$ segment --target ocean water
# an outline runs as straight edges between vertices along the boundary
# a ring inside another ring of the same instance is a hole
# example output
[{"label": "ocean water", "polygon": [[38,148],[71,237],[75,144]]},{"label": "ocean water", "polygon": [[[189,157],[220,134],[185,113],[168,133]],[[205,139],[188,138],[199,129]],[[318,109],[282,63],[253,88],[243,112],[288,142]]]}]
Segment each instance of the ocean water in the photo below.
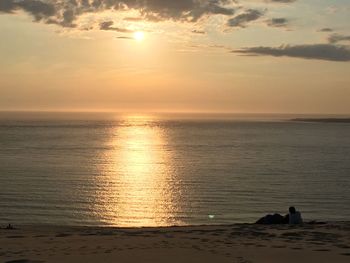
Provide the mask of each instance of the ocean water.
[{"label": "ocean water", "polygon": [[279,118],[270,119],[238,118],[172,118],[152,116],[120,116],[101,118],[70,117],[44,118],[0,118],[0,224],[36,224],[114,226],[156,226],[253,222],[267,213],[286,213],[290,205],[296,206],[306,220],[350,220],[350,124],[293,122]]}]

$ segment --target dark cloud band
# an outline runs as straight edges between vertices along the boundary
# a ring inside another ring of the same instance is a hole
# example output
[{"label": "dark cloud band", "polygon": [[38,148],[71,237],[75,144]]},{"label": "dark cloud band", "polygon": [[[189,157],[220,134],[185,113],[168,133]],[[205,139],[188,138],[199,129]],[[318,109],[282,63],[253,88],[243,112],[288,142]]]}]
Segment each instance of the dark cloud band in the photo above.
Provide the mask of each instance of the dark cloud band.
[{"label": "dark cloud band", "polygon": [[101,23],[100,24],[100,30],[110,31],[114,31],[122,33],[133,33],[134,31],[124,28],[117,27],[113,26],[114,22],[112,21],[106,21]]},{"label": "dark cloud band", "polygon": [[330,43],[334,43],[332,44],[337,43],[343,41],[350,41],[350,35],[349,35],[333,34],[328,37],[329,44]]},{"label": "dark cloud band", "polygon": [[68,27],[75,27],[74,23],[79,16],[85,13],[99,12],[106,10],[126,10],[130,9],[139,11],[143,19],[156,21],[167,20],[185,21],[194,22],[206,15],[221,15],[230,16],[236,12],[231,5],[237,1],[234,0],[148,0],[0,0],[0,12],[13,13],[18,10],[22,10],[32,15],[36,21],[43,21],[47,23],[53,23]]},{"label": "dark cloud band", "polygon": [[261,17],[262,17],[264,13],[261,11],[253,9],[249,9],[244,12],[228,20],[227,25],[230,27],[245,27],[247,23],[257,20]]},{"label": "dark cloud band", "polygon": [[294,45],[296,46],[286,45],[278,47],[254,47],[231,51],[238,54],[251,55],[258,55],[262,56],[265,55],[279,57],[285,56],[289,57],[293,57],[307,59],[313,59],[344,62],[350,61],[350,48],[345,46],[340,46],[328,44],[316,44],[312,45]]},{"label": "dark cloud band", "polygon": [[268,2],[283,3],[292,3],[297,1],[295,0],[268,0]]},{"label": "dark cloud band", "polygon": [[285,27],[287,26],[289,21],[287,20],[289,19],[283,18],[273,18],[269,20],[268,19],[267,23],[269,26],[274,27]]}]

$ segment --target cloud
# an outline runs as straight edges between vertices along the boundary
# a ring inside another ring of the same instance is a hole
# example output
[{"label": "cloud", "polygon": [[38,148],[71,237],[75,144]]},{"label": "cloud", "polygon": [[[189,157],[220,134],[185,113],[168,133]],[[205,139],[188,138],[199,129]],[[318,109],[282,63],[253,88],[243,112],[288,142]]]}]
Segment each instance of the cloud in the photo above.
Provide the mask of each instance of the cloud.
[{"label": "cloud", "polygon": [[125,28],[113,27],[114,22],[112,21],[107,21],[100,23],[100,30],[113,31],[124,33],[132,33],[135,31],[130,30]]},{"label": "cloud", "polygon": [[258,10],[252,9],[248,9],[243,13],[236,16],[228,20],[227,25],[230,27],[245,27],[248,22],[254,21],[258,19],[263,16],[264,13]]},{"label": "cloud", "polygon": [[319,32],[331,32],[335,31],[331,28],[322,28],[317,31]]},{"label": "cloud", "polygon": [[22,10],[32,14],[36,21],[39,21],[46,17],[49,17],[55,15],[56,11],[55,5],[49,2],[46,2],[38,0],[1,0],[0,3],[0,12],[8,13],[12,13],[18,10]]},{"label": "cloud", "polygon": [[247,55],[265,55],[279,57],[285,56],[298,58],[323,60],[345,62],[350,60],[350,48],[346,46],[340,46],[328,44],[312,44],[310,45],[297,45],[293,46],[289,45],[283,45],[279,47],[255,47],[245,48],[238,50],[234,50],[231,52]]},{"label": "cloud", "polygon": [[128,17],[124,18],[125,21],[129,21],[136,22],[141,21],[144,19],[141,17]]},{"label": "cloud", "polygon": [[350,41],[350,35],[343,35],[337,34],[333,34],[328,37],[328,39],[329,43],[333,43],[331,44],[337,43],[341,41]]},{"label": "cloud", "polygon": [[269,0],[269,2],[284,3],[292,3],[298,1],[296,0]]},{"label": "cloud", "polygon": [[86,13],[101,12],[108,10],[118,11],[119,10],[138,10],[142,19],[156,21],[169,20],[195,22],[204,16],[209,15],[221,15],[230,16],[234,14],[236,10],[231,6],[237,2],[234,0],[95,0],[91,1],[87,0],[0,0],[0,13],[14,13],[19,10],[25,11],[34,17],[36,21],[43,21],[50,24],[54,23],[66,27],[74,27],[78,17]]},{"label": "cloud", "polygon": [[119,39],[132,40],[134,40],[134,38],[126,36],[119,36],[115,38]]},{"label": "cloud", "polygon": [[[221,15],[230,16],[234,14],[235,10],[231,5],[237,1],[231,0],[147,0],[143,1],[127,0],[125,4],[130,8],[139,10],[141,14],[145,19],[156,20],[171,20],[184,21],[195,22],[205,15]],[[230,7],[226,6],[230,4]]]},{"label": "cloud", "polygon": [[[0,12],[7,13],[14,13],[21,10],[24,11],[33,16],[36,22],[43,21],[49,24],[57,24],[66,27],[75,27],[74,20],[76,19],[77,11],[74,5],[78,3],[71,0],[65,2],[56,0],[0,0]],[[83,2],[87,0],[81,0]]]},{"label": "cloud", "polygon": [[190,31],[195,34],[206,34],[206,32],[201,30],[195,30],[197,29]]},{"label": "cloud", "polygon": [[273,18],[269,20],[268,19],[267,23],[269,26],[274,27],[286,27],[288,24],[288,19],[284,18]]},{"label": "cloud", "polygon": [[[78,18],[84,14],[101,12],[106,11],[116,11],[135,10],[139,12],[138,16],[124,18],[128,21],[135,21],[146,20],[156,22],[168,20],[192,22],[196,22],[200,19],[207,16],[220,15],[230,17],[228,25],[232,27],[245,27],[247,23],[256,20],[264,14],[260,10],[248,9],[244,13],[232,18],[236,11],[239,7],[239,1],[235,0],[0,0],[0,13],[8,13],[13,14],[19,11],[23,11],[34,17],[34,21],[50,24],[56,24],[65,27],[78,27],[77,22]],[[294,0],[264,0],[271,3],[290,3],[295,2]]]}]

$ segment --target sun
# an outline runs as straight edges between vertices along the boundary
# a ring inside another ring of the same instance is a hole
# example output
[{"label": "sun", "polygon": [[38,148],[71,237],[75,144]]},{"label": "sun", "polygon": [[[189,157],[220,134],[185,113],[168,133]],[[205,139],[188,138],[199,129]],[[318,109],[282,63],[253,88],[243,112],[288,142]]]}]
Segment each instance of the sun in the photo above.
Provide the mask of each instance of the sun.
[{"label": "sun", "polygon": [[144,32],[140,31],[136,31],[138,32],[135,32],[133,36],[136,41],[143,41],[145,37]]}]

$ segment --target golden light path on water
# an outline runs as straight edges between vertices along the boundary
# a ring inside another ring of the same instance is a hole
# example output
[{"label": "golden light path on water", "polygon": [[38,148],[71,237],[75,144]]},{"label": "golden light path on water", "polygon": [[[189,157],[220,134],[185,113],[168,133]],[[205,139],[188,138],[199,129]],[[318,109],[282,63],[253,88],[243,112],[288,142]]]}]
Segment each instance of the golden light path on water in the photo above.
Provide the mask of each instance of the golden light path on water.
[{"label": "golden light path on water", "polygon": [[166,149],[167,145],[167,140],[166,135],[163,130],[154,123],[150,117],[135,116],[125,118],[122,123],[114,128],[112,137],[110,143],[112,150],[105,156],[108,160],[103,171],[103,176],[99,177],[99,184],[104,186],[103,191],[99,191],[96,202],[103,204],[98,207],[96,212],[104,223],[109,225],[126,226],[158,226],[175,224],[180,222],[172,221],[176,212],[176,198],[180,194],[174,183],[174,174],[171,163],[172,159],[170,152]]}]

